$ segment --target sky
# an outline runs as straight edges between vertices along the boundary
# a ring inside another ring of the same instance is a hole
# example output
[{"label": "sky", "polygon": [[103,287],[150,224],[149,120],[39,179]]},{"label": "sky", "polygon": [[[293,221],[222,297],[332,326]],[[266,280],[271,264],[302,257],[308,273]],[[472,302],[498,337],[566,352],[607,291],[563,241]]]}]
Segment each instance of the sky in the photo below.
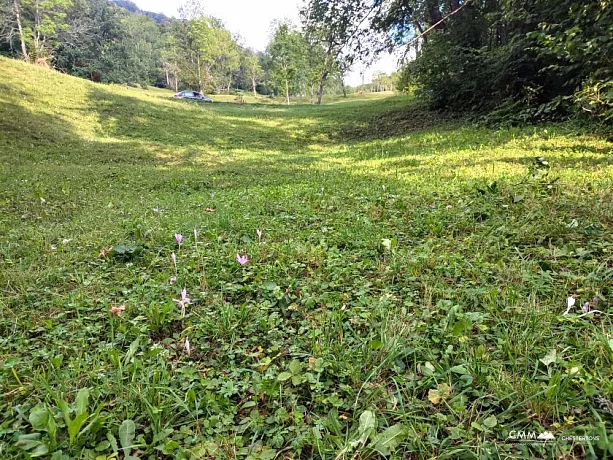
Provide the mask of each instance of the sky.
[{"label": "sky", "polygon": [[[299,24],[298,10],[303,0],[204,0],[207,13],[222,20],[227,28],[234,34],[239,34],[243,39],[243,45],[263,52],[268,42],[271,22],[276,19],[289,19],[296,24]],[[370,81],[372,74],[377,71],[382,71],[388,74],[396,70],[397,58],[386,54],[377,62],[367,69],[361,69],[358,64],[348,76],[346,83],[352,86],[356,86],[362,83],[360,72],[364,70],[364,79],[366,83]],[[161,0],[133,0],[141,9],[164,14],[168,16],[177,16],[177,10],[183,1]]]}]

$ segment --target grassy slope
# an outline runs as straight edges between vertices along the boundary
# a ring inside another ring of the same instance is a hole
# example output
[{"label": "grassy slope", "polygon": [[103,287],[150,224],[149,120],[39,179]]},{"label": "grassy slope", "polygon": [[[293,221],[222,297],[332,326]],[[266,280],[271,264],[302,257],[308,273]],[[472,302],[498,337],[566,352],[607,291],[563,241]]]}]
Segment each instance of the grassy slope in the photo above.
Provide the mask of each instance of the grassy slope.
[{"label": "grassy slope", "polygon": [[[563,317],[567,295],[577,294],[577,305],[600,295],[599,310],[613,314],[613,161],[611,142],[563,127],[488,130],[437,120],[400,97],[345,101],[319,107],[219,103],[201,106],[173,100],[167,91],[101,86],[0,58],[0,380],[3,396],[0,408],[0,456],[19,457],[20,449],[59,449],[70,456],[112,454],[107,432],[119,439],[118,427],[124,419],[134,419],[139,452],[181,458],[204,456],[270,458],[282,451],[280,457],[364,457],[385,449],[367,429],[369,415],[376,416],[376,433],[399,434],[391,449],[404,458],[585,457],[603,457],[613,417],[594,403],[594,394],[612,399],[613,333],[609,314],[577,319],[580,310]],[[505,441],[510,430],[599,435],[601,444],[560,442],[543,446],[510,444]],[[58,401],[67,401],[69,419],[77,416],[76,392],[89,388],[88,421],[70,444]],[[539,155],[551,163],[548,177],[533,178],[528,172]],[[192,301],[183,320],[173,302],[184,285]],[[137,253],[99,255],[102,248],[122,245]],[[56,437],[45,431],[48,414],[55,416]],[[109,315],[110,306],[127,306],[121,318]],[[237,252],[250,255],[244,268],[234,261]],[[176,232],[186,235],[180,248],[173,241]],[[193,349],[189,357],[183,347],[187,336]],[[169,256],[177,252],[176,273]],[[265,232],[260,243],[254,230]],[[191,231],[200,229],[197,244]]]}]

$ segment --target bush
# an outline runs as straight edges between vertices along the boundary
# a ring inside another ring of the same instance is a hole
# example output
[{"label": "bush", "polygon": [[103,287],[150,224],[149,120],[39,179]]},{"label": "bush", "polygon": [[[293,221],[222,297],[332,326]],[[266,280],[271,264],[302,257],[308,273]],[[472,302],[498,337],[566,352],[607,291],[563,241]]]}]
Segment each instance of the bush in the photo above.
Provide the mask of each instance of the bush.
[{"label": "bush", "polygon": [[613,9],[599,0],[539,0],[533,1],[511,0],[501,4],[493,11],[488,12],[478,7],[467,7],[444,27],[431,33],[416,59],[402,70],[399,86],[404,90],[414,80],[431,106],[437,109],[466,110],[498,113],[528,121],[566,117],[579,113],[607,121],[613,117],[613,69],[610,64],[610,57],[613,53]]}]

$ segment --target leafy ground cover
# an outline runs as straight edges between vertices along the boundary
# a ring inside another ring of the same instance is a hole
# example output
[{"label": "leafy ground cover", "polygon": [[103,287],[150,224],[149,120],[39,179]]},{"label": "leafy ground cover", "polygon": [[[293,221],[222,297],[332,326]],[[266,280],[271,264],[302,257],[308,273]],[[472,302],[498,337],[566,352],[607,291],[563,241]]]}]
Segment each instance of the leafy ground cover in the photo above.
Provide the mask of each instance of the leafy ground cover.
[{"label": "leafy ground cover", "polygon": [[[170,92],[98,85],[0,58],[0,384],[0,458],[160,458],[604,458],[612,455],[613,277],[613,143],[567,125],[490,129],[434,117],[404,96],[341,100],[325,106],[218,103],[203,106],[172,100]],[[551,432],[557,440],[544,443],[512,441],[515,431]],[[589,436],[586,440],[565,441],[564,436]]]}]

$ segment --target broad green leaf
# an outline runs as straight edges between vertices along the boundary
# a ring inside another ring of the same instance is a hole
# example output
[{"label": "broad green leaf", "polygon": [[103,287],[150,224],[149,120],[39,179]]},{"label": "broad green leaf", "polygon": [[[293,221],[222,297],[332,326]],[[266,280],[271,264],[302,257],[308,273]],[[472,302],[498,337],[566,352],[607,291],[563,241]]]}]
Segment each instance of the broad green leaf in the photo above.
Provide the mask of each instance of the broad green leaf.
[{"label": "broad green leaf", "polygon": [[78,391],[76,399],[76,414],[79,415],[86,412],[88,404],[89,396],[89,391],[87,388],[83,388]]},{"label": "broad green leaf", "polygon": [[31,412],[28,419],[34,430],[41,431],[47,431],[48,420],[50,415],[48,409],[43,406],[36,406]]},{"label": "broad green leaf", "polygon": [[69,441],[71,445],[82,427],[86,421],[89,415],[86,411],[84,413],[77,415],[74,420],[73,420],[67,425],[67,429],[69,434]]},{"label": "broad green leaf", "polygon": [[540,360],[545,366],[549,366],[551,364],[556,362],[557,354],[556,350],[552,349],[541,359]]},{"label": "broad green leaf", "polygon": [[454,373],[463,375],[468,374],[470,373],[464,365],[458,365],[451,368],[450,371]]},{"label": "broad green leaf", "polygon": [[368,410],[363,412],[360,416],[359,423],[359,431],[360,435],[368,434],[376,428],[376,419],[375,414],[371,411]]},{"label": "broad green leaf", "polygon": [[45,444],[41,443],[28,453],[33,458],[45,456],[49,453],[49,447]]},{"label": "broad green leaf", "polygon": [[292,360],[289,365],[289,369],[292,374],[296,374],[300,373],[301,369],[301,365],[300,361],[296,360]]},{"label": "broad green leaf", "polygon": [[369,438],[376,428],[376,419],[375,414],[371,411],[367,410],[360,415],[358,431],[358,437],[349,443],[353,447],[365,444]]},{"label": "broad green leaf", "polygon": [[125,456],[130,455],[131,448],[135,435],[135,423],[131,420],[124,420],[119,429],[119,437],[122,448]]},{"label": "broad green leaf", "polygon": [[140,337],[137,337],[131,344],[128,351],[125,356],[124,361],[124,365],[128,364],[137,352],[140,342]]},{"label": "broad green leaf", "polygon": [[57,404],[61,411],[66,425],[69,425],[71,421],[68,404],[65,400],[61,399],[57,399]]},{"label": "broad green leaf", "polygon": [[94,449],[96,452],[100,452],[105,451],[111,447],[111,445],[109,441],[107,440],[99,442]]},{"label": "broad green leaf", "polygon": [[423,366],[421,366],[421,370],[424,375],[429,376],[434,374],[435,370],[434,366],[429,362],[425,362]]},{"label": "broad green leaf", "polygon": [[493,428],[498,424],[497,419],[495,415],[492,415],[483,420],[483,425],[489,428]]},{"label": "broad green leaf", "polygon": [[31,433],[33,434],[20,435],[15,445],[15,446],[20,448],[24,450],[29,450],[39,445],[40,443],[41,433]]},{"label": "broad green leaf", "polygon": [[113,453],[117,454],[118,452],[118,446],[117,441],[113,434],[109,431],[107,433],[107,438],[110,444],[113,451]]},{"label": "broad green leaf", "polygon": [[[66,454],[64,454],[61,450],[59,451],[54,452],[50,459],[51,460],[70,460],[70,457]],[[104,460],[107,460],[106,456],[105,455]]]},{"label": "broad green leaf", "polygon": [[277,288],[277,284],[271,281],[265,281],[262,285],[263,288],[267,290],[272,291],[276,289]]},{"label": "broad green leaf", "polygon": [[407,436],[406,428],[401,424],[397,424],[390,427],[375,437],[372,443],[372,448],[382,455],[387,456],[391,455],[398,446]]},{"label": "broad green leaf", "polygon": [[277,381],[284,382],[282,381],[286,381],[292,377],[292,374],[289,372],[281,372],[277,377]]},{"label": "broad green leaf", "polygon": [[[161,441],[165,439],[171,434],[174,432],[174,428],[168,428],[156,434],[153,439],[153,443],[156,444]],[[245,405],[243,405],[244,409]]]}]

